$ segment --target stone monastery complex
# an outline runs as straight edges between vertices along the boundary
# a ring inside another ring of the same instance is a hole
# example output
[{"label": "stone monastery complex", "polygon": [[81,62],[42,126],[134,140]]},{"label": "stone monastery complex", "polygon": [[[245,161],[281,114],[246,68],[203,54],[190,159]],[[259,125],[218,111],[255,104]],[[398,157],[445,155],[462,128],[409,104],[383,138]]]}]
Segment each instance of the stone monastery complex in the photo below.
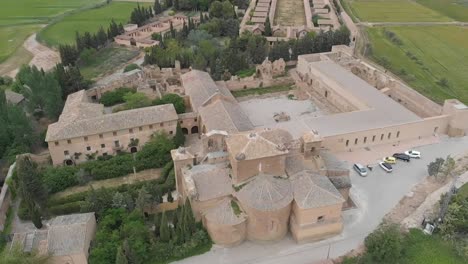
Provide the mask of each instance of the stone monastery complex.
[{"label": "stone monastery complex", "polygon": [[[195,217],[203,222],[214,243],[225,246],[234,246],[245,240],[266,241],[282,239],[289,230],[297,242],[317,240],[339,234],[343,228],[342,211],[354,205],[348,194],[351,186],[348,169],[332,154],[382,144],[397,144],[401,141],[412,140],[442,134],[456,137],[466,135],[468,128],[468,107],[457,100],[447,100],[442,107],[438,105],[381,71],[353,57],[347,46],[335,46],[331,52],[299,56],[296,67],[286,73],[296,86],[292,92],[328,106],[329,114],[281,120],[265,125],[254,122],[230,91],[245,89],[255,82],[255,78],[247,81],[237,80],[214,82],[207,72],[194,70],[147,68],[128,73],[125,82],[130,83],[149,96],[158,97],[166,93],[177,93],[184,97],[188,112],[178,115],[172,105],[161,105],[108,114],[103,105],[96,103],[103,92],[122,86],[117,80],[89,90],[70,94],[58,122],[49,126],[46,138],[54,165],[70,165],[86,161],[85,155],[113,155],[121,151],[137,152],[153,133],[161,131],[173,136],[178,123],[190,138],[183,147],[171,151],[176,177],[177,199],[181,202],[190,200]],[[272,64],[265,63],[257,67],[257,73],[266,84],[273,71]],[[284,62],[274,62],[274,71],[284,70]],[[279,109],[286,115],[289,109]]]}]

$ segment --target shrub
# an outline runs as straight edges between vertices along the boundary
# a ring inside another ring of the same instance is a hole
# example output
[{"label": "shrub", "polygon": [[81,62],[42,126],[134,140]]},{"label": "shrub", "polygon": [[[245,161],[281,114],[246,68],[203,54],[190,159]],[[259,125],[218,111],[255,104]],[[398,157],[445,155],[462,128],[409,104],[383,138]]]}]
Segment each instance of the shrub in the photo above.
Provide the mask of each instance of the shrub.
[{"label": "shrub", "polygon": [[124,103],[125,102],[124,97],[126,94],[131,93],[136,93],[135,89],[133,89],[125,87],[120,87],[122,88],[118,88],[113,91],[109,91],[104,93],[101,97],[100,102],[106,106],[112,106],[120,103]]},{"label": "shrub", "polygon": [[87,171],[88,171],[94,180],[100,180],[119,177],[133,172],[133,167],[134,163],[133,158],[131,154],[122,154],[124,155],[119,155],[112,158],[108,160],[100,161],[102,160],[94,161],[89,161],[79,166],[83,167]]},{"label": "shrub", "polygon": [[390,224],[384,224],[377,229],[365,238],[365,244],[368,253],[373,260],[377,263],[398,263],[398,260],[402,257],[403,241],[403,237],[399,229],[398,225]]},{"label": "shrub", "polygon": [[173,104],[175,109],[178,114],[185,113],[186,109],[184,100],[183,99],[183,98],[176,94],[166,94],[159,99],[155,99],[153,102],[154,105]]},{"label": "shrub", "polygon": [[136,69],[140,69],[140,67],[136,64],[133,63],[128,65],[124,68],[124,72],[128,72]]},{"label": "shrub", "polygon": [[80,212],[81,207],[83,202],[81,201],[74,201],[76,202],[72,202],[54,206],[49,208],[49,212],[54,215],[64,215],[69,214],[76,213]]},{"label": "shrub", "polygon": [[54,193],[59,192],[67,188],[78,184],[78,179],[77,175],[78,169],[77,167],[71,167],[67,166],[65,167],[55,167],[57,168],[51,167],[47,168],[42,175],[44,183],[49,193]]},{"label": "shrub", "polygon": [[175,148],[173,141],[169,139],[167,135],[163,133],[156,133],[152,139],[143,147],[141,151],[136,154],[136,168],[138,171],[146,169],[155,168],[159,168],[163,166],[171,160],[170,151]]}]

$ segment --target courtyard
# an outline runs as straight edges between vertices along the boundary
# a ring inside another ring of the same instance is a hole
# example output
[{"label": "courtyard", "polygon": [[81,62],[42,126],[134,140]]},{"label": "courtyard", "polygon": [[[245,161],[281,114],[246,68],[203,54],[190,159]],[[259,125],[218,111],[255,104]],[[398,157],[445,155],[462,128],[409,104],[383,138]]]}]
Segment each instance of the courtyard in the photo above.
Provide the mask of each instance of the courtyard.
[{"label": "courtyard", "polygon": [[273,116],[283,114],[284,119],[289,119],[289,121],[284,120],[278,122],[293,122],[301,120],[308,117],[316,117],[325,115],[327,113],[320,109],[310,100],[299,100],[291,99],[286,95],[272,95],[268,96],[263,96],[245,99],[240,101],[239,103],[242,109],[247,115],[252,123],[256,127],[261,127],[274,125],[278,123]]},{"label": "courtyard", "polygon": [[306,24],[306,19],[305,15],[304,2],[300,0],[278,0],[276,10],[275,19],[272,25],[293,26],[301,26]]}]

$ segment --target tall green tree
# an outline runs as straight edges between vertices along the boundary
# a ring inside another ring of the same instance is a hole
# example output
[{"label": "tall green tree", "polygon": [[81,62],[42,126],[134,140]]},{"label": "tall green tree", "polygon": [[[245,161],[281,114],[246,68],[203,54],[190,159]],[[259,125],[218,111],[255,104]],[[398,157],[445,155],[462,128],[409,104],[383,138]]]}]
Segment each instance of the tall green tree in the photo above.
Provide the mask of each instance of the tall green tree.
[{"label": "tall green tree", "polygon": [[126,255],[125,255],[123,250],[122,247],[120,247],[117,249],[116,258],[115,264],[127,264],[129,263],[127,259]]},{"label": "tall green tree", "polygon": [[46,190],[43,185],[37,168],[37,164],[33,162],[29,155],[22,155],[17,158],[17,182],[19,187],[19,191],[20,195],[27,207],[34,224],[38,228],[42,228],[41,215],[40,211],[42,207],[47,199],[47,194]]},{"label": "tall green tree", "polygon": [[265,36],[272,36],[272,31],[271,24],[269,18],[269,16],[267,16],[265,24],[264,33]]},{"label": "tall green tree", "polygon": [[176,132],[174,138],[173,137],[174,145],[177,147],[183,146],[185,142],[185,137],[183,133],[182,129],[179,123],[177,123]]},{"label": "tall green tree", "polygon": [[162,215],[160,227],[160,233],[159,231],[160,236],[161,237],[159,237],[162,242],[169,242],[170,240],[170,228],[168,225],[167,217],[165,212],[163,212]]},{"label": "tall green tree", "polygon": [[155,0],[153,8],[154,10],[154,12],[156,15],[162,13],[163,11],[162,5],[161,4],[159,0]]}]

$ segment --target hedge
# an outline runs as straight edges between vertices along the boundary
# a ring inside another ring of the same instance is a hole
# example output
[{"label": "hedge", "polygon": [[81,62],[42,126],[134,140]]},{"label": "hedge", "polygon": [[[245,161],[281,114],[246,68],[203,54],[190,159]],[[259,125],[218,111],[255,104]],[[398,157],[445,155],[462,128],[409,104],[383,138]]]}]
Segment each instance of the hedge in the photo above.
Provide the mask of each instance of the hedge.
[{"label": "hedge", "polygon": [[84,202],[82,201],[74,201],[76,202],[72,202],[55,206],[51,207],[48,209],[50,214],[55,215],[64,215],[69,214],[76,213],[81,211],[81,204]]},{"label": "hedge", "polygon": [[112,106],[120,103],[124,103],[125,102],[123,97],[128,93],[136,93],[135,89],[133,89],[125,87],[121,87],[114,90],[115,91],[110,91],[106,92],[101,96],[100,101],[104,106]]}]

